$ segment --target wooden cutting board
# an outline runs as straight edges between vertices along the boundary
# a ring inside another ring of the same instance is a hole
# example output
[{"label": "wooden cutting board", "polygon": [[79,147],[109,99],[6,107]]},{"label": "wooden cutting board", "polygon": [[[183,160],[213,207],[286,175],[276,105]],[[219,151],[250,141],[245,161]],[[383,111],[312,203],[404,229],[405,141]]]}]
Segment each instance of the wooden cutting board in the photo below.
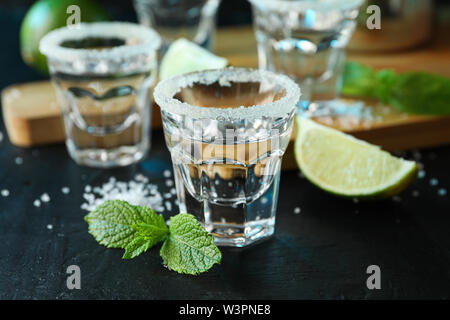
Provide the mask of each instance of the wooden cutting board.
[{"label": "wooden cutting board", "polygon": [[[366,107],[373,116],[367,119],[359,119],[346,117],[334,118],[321,118],[315,120],[351,134],[367,141],[381,146],[387,150],[397,150],[429,147],[450,143],[450,117],[417,116],[400,113],[387,106],[380,105],[375,102],[366,101]],[[64,132],[60,114],[53,87],[48,81],[42,82],[14,85],[4,89],[2,93],[2,106],[4,118],[10,140],[13,144],[24,147],[60,142],[64,141]],[[450,77],[450,40],[447,27],[442,27],[438,31],[434,40],[429,44],[416,50],[395,53],[370,55],[354,53],[349,53],[349,59],[366,64],[378,69],[389,68],[402,72],[417,70],[427,71]],[[232,66],[257,67],[256,41],[251,27],[219,29],[216,40],[216,53],[227,58]],[[285,168],[292,168],[296,167],[291,145],[287,152],[284,162]],[[153,111],[153,128],[161,128],[161,123],[159,108],[155,107]]]}]

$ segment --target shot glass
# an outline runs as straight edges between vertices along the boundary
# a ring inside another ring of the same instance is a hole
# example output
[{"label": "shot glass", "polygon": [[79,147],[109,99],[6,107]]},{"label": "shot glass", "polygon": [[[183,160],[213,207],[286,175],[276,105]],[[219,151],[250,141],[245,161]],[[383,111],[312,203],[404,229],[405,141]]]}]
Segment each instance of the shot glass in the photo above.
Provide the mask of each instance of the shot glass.
[{"label": "shot glass", "polygon": [[221,0],[134,0],[135,9],[140,23],[154,29],[161,35],[163,40],[162,51],[165,51],[171,42],[179,38],[186,38],[210,50],[213,48],[213,42],[216,24],[216,14]]},{"label": "shot glass", "polygon": [[214,237],[218,245],[242,247],[270,236],[274,233],[275,219],[278,195],[281,161],[290,139],[296,105],[300,96],[300,90],[297,84],[286,76],[263,70],[256,70],[237,68],[196,72],[171,78],[161,81],[154,90],[154,97],[157,104],[161,109],[166,142],[171,154],[173,164],[180,211],[194,214]]},{"label": "shot glass", "polygon": [[321,113],[333,112],[342,87],[342,74],[346,55],[345,50],[354,31],[360,7],[364,0],[294,0],[290,1],[282,0],[249,0],[252,6],[254,26],[258,49],[258,59],[260,68],[281,72],[293,78],[302,88],[302,97],[298,112],[308,111],[311,115],[317,111]]},{"label": "shot glass", "polygon": [[139,160],[147,153],[150,145],[151,89],[155,81],[157,66],[157,51],[160,45],[160,38],[156,32],[139,24],[113,22],[81,24],[77,27],[65,27],[51,32],[40,41],[40,51],[47,56],[48,66],[62,112],[66,136],[66,144],[70,155],[78,164],[96,167],[126,166]]}]

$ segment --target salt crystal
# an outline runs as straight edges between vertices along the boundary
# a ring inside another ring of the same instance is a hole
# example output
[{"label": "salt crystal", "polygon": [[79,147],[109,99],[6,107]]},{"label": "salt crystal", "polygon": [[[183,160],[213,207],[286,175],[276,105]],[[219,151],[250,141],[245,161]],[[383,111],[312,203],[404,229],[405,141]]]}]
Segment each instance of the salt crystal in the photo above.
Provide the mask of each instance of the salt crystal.
[{"label": "salt crystal", "polygon": [[10,193],[9,190],[5,189],[4,188],[1,192],[1,195],[4,197],[8,197]]},{"label": "salt crystal", "polygon": [[173,180],[166,180],[166,182],[165,183],[167,187],[172,187],[174,184]]},{"label": "salt crystal", "polygon": [[296,207],[294,210],[294,214],[300,214],[301,210],[299,207]]},{"label": "salt crystal", "polygon": [[15,163],[18,165],[22,165],[23,163],[23,158],[19,157],[16,157],[15,159]]},{"label": "salt crystal", "polygon": [[170,211],[172,210],[172,205],[170,201],[166,201],[165,204],[167,210]]},{"label": "salt crystal", "polygon": [[70,188],[68,187],[63,187],[61,190],[62,193],[65,194],[69,194],[70,192]]},{"label": "salt crystal", "polygon": [[40,207],[41,205],[41,201],[37,199],[35,201],[34,199],[33,205],[36,207]]},{"label": "salt crystal", "polygon": [[441,196],[446,196],[447,194],[447,190],[444,188],[440,188],[438,191],[438,195]]},{"label": "salt crystal", "polygon": [[424,170],[420,170],[418,173],[418,178],[421,179],[425,177],[426,176],[426,172]]},{"label": "salt crystal", "polygon": [[102,185],[94,188],[85,188],[85,192],[83,195],[85,202],[81,205],[81,209],[88,211],[92,211],[99,205],[108,200],[121,200],[126,201],[133,205],[147,206],[158,212],[164,212],[165,208],[163,204],[163,197],[159,191],[157,185],[146,182],[147,178],[137,175],[134,180],[131,180],[127,182],[117,181],[115,177],[110,177],[110,179]]},{"label": "salt crystal", "polygon": [[42,202],[50,202],[50,200],[51,200],[49,195],[47,193],[43,193],[45,194],[42,194],[40,198]]},{"label": "salt crystal", "polygon": [[233,187],[233,183],[232,182],[228,182],[228,187]]},{"label": "salt crystal", "polygon": [[437,186],[439,183],[438,179],[434,178],[433,177],[430,181],[430,185],[433,186]]},{"label": "salt crystal", "polygon": [[173,194],[172,196],[172,193],[165,193],[164,196],[164,198],[168,199],[172,198]]},{"label": "salt crystal", "polygon": [[171,194],[176,195],[176,189],[175,188],[171,188],[170,190]]},{"label": "salt crystal", "polygon": [[86,185],[84,189],[84,191],[88,193],[92,191],[92,187],[90,185]]},{"label": "salt crystal", "polygon": [[170,170],[164,170],[163,175],[164,177],[168,178],[172,176],[172,174]]},{"label": "salt crystal", "polygon": [[53,229],[53,225],[49,224],[47,225],[47,229],[52,230]]},{"label": "salt crystal", "polygon": [[416,160],[420,160],[422,158],[422,154],[418,151],[414,151],[413,154],[414,159]]}]

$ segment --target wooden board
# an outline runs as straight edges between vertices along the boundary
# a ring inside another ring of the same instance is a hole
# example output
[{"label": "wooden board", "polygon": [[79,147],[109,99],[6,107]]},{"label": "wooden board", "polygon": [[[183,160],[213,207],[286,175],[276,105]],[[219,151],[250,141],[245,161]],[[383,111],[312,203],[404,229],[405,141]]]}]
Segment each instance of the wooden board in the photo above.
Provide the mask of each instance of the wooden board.
[{"label": "wooden board", "polygon": [[[367,106],[375,116],[371,119],[362,120],[346,118],[322,118],[318,121],[354,135],[369,142],[379,145],[388,150],[397,150],[428,147],[450,143],[450,117],[413,116],[400,113],[388,107],[379,105],[374,102],[366,102]],[[24,147],[60,142],[64,141],[64,132],[59,109],[56,102],[55,92],[49,81],[35,83],[14,85],[2,90],[2,106],[4,118],[10,140],[13,144]],[[401,72],[416,70],[422,70],[450,76],[450,38],[444,29],[438,32],[435,40],[427,46],[412,51],[384,54],[364,54],[350,53],[349,58],[369,65],[376,68],[391,68]],[[257,67],[256,41],[251,26],[218,30],[216,42],[216,53],[227,58],[232,66]],[[286,168],[296,168],[291,145],[284,160]],[[153,128],[161,128],[161,121],[159,108],[153,107]]]}]

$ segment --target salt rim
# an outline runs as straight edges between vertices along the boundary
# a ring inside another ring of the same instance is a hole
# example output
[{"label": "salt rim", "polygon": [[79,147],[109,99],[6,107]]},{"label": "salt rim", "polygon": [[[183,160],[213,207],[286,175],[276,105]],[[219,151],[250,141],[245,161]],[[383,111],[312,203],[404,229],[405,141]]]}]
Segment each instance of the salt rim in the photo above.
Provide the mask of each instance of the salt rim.
[{"label": "salt rim", "polygon": [[[114,59],[133,56],[141,54],[147,54],[158,49],[161,44],[161,38],[154,30],[139,24],[124,22],[97,22],[95,23],[82,23],[76,28],[63,27],[52,31],[46,35],[41,39],[39,48],[41,53],[51,58],[66,61],[71,61],[79,59]],[[102,50],[88,49],[77,49],[61,47],[61,42],[68,39],[73,40],[77,40],[91,36],[112,37],[124,38],[131,37],[139,39],[141,43],[134,45],[124,45]]]},{"label": "salt rim", "polygon": [[[154,98],[161,110],[180,115],[185,115],[193,118],[202,119],[208,118],[213,119],[252,119],[266,117],[282,117],[291,112],[299,100],[301,94],[299,86],[291,79],[285,75],[273,73],[272,71],[228,67],[230,68],[202,71],[175,76],[164,80],[158,83],[153,92]],[[231,82],[248,82],[253,81],[277,84],[286,91],[285,95],[279,100],[262,105],[254,105],[246,107],[230,108],[203,107],[191,105],[174,98],[181,88],[191,86],[195,83],[199,83],[209,85],[218,81],[221,85],[226,86]]]},{"label": "salt rim", "polygon": [[280,11],[306,10],[308,9],[324,11],[328,11],[336,9],[343,10],[351,9],[360,6],[365,0],[318,0],[303,0],[299,1],[279,0],[249,0],[250,3],[255,6],[262,6],[266,7],[271,10]]}]

